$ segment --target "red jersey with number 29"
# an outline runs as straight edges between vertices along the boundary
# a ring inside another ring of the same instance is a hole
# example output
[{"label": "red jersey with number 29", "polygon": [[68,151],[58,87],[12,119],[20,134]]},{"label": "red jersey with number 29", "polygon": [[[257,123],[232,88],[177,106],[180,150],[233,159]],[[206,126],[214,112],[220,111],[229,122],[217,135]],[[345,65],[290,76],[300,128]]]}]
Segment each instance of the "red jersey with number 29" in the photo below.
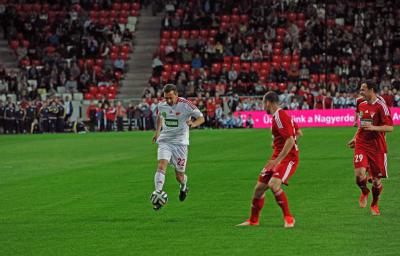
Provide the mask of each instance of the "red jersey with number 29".
[{"label": "red jersey with number 29", "polygon": [[295,126],[293,121],[291,117],[287,113],[281,109],[279,109],[273,114],[272,125],[272,133],[274,137],[273,145],[274,149],[272,159],[276,158],[282,150],[284,146],[286,141],[289,137],[293,136],[295,140],[295,144],[290,151],[287,156],[298,156],[298,147],[297,147]]},{"label": "red jersey with number 29", "polygon": [[[375,126],[382,126],[384,125],[393,126],[393,123],[389,109],[384,102],[379,99],[377,99],[374,103],[370,104],[366,101],[362,102],[358,107],[360,120],[360,125],[363,125],[365,123],[369,123]],[[385,132],[371,131],[364,130],[360,127],[357,134],[356,139],[356,148],[362,149],[366,151],[385,153],[387,152],[387,148],[385,136]]]}]

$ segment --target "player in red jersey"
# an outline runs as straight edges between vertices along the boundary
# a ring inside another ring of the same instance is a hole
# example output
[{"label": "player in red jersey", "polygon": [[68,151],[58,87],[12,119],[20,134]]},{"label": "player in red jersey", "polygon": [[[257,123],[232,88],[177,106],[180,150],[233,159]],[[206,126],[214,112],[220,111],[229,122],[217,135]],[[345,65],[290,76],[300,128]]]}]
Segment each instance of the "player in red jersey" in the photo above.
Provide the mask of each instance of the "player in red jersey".
[{"label": "player in red jersey", "polygon": [[377,97],[376,92],[376,86],[372,81],[367,81],[361,84],[360,94],[366,101],[360,103],[358,107],[360,119],[360,126],[354,138],[348,142],[348,147],[355,148],[354,155],[354,163],[356,182],[362,192],[359,201],[360,208],[366,208],[368,197],[370,191],[367,186],[367,181],[366,172],[368,168],[373,181],[372,192],[373,197],[370,209],[372,215],[380,215],[378,204],[379,196],[382,190],[381,178],[387,178],[387,156],[386,158],[387,149],[385,133],[393,131],[393,123],[389,109],[384,102]]},{"label": "player in red jersey", "polygon": [[296,143],[296,132],[292,118],[279,108],[279,96],[274,92],[271,91],[266,93],[263,100],[264,104],[264,109],[273,116],[272,123],[272,133],[274,137],[274,151],[272,156],[263,169],[260,174],[256,185],[252,202],[251,217],[243,223],[236,225],[239,226],[254,226],[259,224],[259,216],[264,204],[264,196],[267,189],[270,188],[273,193],[278,204],[282,209],[284,217],[284,227],[289,228],[294,227],[295,220],[290,212],[286,195],[281,186],[282,184],[287,184],[289,179],[295,172],[299,161],[298,150]]}]

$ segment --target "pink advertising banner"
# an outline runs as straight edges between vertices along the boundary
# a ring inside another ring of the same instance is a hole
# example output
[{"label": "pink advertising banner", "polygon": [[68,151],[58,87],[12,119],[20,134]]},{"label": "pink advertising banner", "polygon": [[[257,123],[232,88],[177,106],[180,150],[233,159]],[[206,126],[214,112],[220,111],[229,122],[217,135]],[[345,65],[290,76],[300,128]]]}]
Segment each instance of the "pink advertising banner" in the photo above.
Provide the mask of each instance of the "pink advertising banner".
[{"label": "pink advertising banner", "polygon": [[[294,120],[301,127],[327,127],[348,126],[352,126],[354,122],[354,117],[355,109],[333,109],[331,110],[298,110],[286,111]],[[234,115],[236,118],[240,114],[245,122],[250,114],[254,122],[254,128],[270,128],[271,126],[272,119],[271,115],[267,115],[265,111],[243,111],[239,112],[235,112]],[[394,124],[396,125],[400,125],[400,108],[391,108],[391,112]]]}]

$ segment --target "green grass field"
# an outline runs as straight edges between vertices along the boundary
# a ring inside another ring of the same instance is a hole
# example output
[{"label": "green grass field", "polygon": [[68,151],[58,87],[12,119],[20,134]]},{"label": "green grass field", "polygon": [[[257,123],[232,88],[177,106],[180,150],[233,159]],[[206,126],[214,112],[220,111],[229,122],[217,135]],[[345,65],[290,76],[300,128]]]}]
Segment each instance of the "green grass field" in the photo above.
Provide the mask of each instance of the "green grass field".
[{"label": "green grass field", "polygon": [[399,128],[387,137],[389,148],[389,179],[383,182],[383,192],[380,203],[382,215],[378,217],[371,217],[368,209],[359,209],[358,204],[359,189],[355,185],[353,174],[352,151],[344,146],[354,133],[354,128],[325,128],[321,129],[303,129],[304,135],[300,140],[301,160],[297,171],[286,190],[292,212],[296,218],[296,228],[288,230],[284,229],[281,211],[268,190],[259,227],[238,228],[234,225],[245,220],[249,215],[252,192],[259,172],[271,154],[270,141],[270,130],[214,130],[192,131],[188,167],[190,193],[184,204],[178,201],[178,186],[171,168],[168,173],[165,188],[169,196],[169,203],[159,212],[154,212],[148,198],[154,189],[153,180],[156,164],[156,146],[151,144],[152,133],[145,132],[74,135],[0,136],[0,255],[184,255],[399,255],[400,243],[400,199]]}]

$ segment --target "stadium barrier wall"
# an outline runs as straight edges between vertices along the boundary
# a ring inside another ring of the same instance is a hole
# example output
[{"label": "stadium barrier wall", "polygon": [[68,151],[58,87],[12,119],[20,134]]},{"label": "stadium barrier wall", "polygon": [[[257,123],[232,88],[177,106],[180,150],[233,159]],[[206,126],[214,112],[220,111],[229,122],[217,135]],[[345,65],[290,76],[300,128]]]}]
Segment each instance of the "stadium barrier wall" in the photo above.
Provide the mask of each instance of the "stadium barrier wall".
[{"label": "stadium barrier wall", "polygon": [[[331,110],[291,110],[287,112],[300,127],[330,127],[349,126],[353,126],[354,122],[355,109],[333,109]],[[236,118],[240,114],[245,122],[250,114],[254,121],[254,128],[270,128],[272,121],[272,115],[267,115],[265,111],[241,111],[233,113]],[[400,108],[398,107],[396,108],[391,108],[391,114],[393,119],[394,125],[400,125]]]}]

